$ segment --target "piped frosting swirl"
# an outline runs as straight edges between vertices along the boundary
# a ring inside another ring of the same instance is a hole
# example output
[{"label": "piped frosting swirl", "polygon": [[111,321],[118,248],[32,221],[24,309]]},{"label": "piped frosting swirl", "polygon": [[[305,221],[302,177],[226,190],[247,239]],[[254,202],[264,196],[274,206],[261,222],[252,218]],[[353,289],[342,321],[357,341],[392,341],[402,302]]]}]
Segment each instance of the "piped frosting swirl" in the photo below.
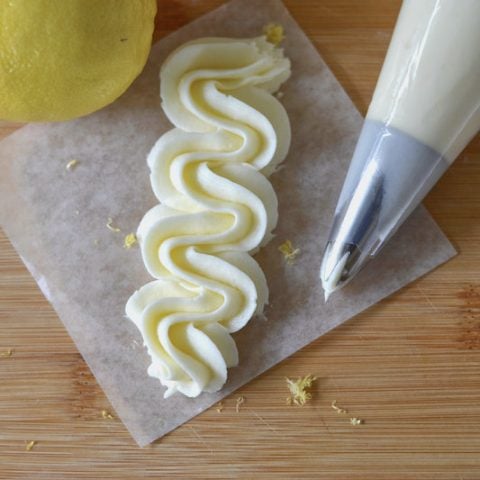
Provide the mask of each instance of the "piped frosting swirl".
[{"label": "piped frosting swirl", "polygon": [[221,389],[227,378],[227,368],[238,364],[238,351],[231,334],[242,328],[252,316],[262,312],[268,300],[268,289],[264,273],[251,255],[271,239],[271,232],[277,222],[277,199],[268,177],[286,156],[290,142],[290,127],[286,111],[273,94],[290,75],[290,62],[278,48],[260,37],[251,39],[202,38],[182,45],[166,59],[160,72],[162,108],[175,127],[160,137],[148,156],[152,189],[160,203],[147,212],[140,224],[137,233],[145,266],[155,279],[133,294],[126,306],[126,314],[138,326],[152,361],[148,372],[167,387],[166,397],[177,391],[191,397]]}]

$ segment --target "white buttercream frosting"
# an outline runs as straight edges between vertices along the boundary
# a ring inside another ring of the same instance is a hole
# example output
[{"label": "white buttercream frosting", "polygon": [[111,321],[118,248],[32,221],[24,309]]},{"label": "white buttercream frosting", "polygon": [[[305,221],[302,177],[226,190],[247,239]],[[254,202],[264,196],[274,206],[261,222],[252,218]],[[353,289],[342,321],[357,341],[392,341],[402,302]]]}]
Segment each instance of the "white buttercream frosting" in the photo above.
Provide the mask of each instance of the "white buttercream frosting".
[{"label": "white buttercream frosting", "polygon": [[152,361],[148,372],[167,387],[166,397],[177,391],[191,397],[221,389],[227,379],[227,368],[238,364],[238,352],[231,334],[242,328],[254,314],[261,313],[268,299],[268,288],[263,272],[251,254],[270,239],[278,217],[276,195],[267,177],[286,156],[290,142],[290,127],[286,111],[273,94],[290,75],[290,63],[281,50],[260,37],[252,39],[205,38],[184,44],[167,58],[160,72],[162,107],[175,127],[159,139],[148,156],[152,189],[161,203],[146,213],[138,228],[137,235],[146,269],[155,279],[133,294],[126,306],[126,314],[139,328]]}]

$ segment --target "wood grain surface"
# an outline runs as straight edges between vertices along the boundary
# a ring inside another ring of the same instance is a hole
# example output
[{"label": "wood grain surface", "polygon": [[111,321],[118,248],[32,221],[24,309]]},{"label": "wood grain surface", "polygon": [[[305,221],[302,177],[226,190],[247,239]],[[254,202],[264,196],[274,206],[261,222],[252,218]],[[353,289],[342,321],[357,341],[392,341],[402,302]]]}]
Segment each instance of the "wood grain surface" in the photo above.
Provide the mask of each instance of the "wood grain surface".
[{"label": "wood grain surface", "polygon": [[[149,447],[139,450],[119,420],[101,417],[110,406],[63,327],[6,238],[0,235],[0,355],[13,348],[12,356],[0,356],[0,479],[98,479],[174,478],[191,479],[261,478],[266,479],[291,478],[370,480],[381,479],[480,479],[480,139],[478,135],[432,192],[425,203],[460,253],[455,259],[317,341],[226,399],[222,412],[211,409]],[[397,0],[287,0],[286,5],[319,50],[359,109],[365,114],[401,2]],[[159,38],[222,3],[218,0],[161,0],[155,37]],[[293,377],[312,373],[318,377],[312,403],[302,408],[286,405],[285,376]],[[20,125],[1,123],[0,138],[9,134]],[[334,399],[350,413],[339,415],[330,406]],[[247,400],[237,414],[234,403],[240,394]],[[351,426],[350,416],[364,419],[363,425]],[[38,442],[28,452],[25,447],[30,440]]]}]

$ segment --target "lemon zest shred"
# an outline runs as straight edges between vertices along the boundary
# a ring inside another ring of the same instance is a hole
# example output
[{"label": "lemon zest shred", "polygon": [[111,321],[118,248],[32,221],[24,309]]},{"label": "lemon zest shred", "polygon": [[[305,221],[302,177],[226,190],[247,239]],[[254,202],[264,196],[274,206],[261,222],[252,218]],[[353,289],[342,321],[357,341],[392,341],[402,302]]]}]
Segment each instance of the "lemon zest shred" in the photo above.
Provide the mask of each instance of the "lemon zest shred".
[{"label": "lemon zest shred", "polygon": [[277,248],[283,254],[287,264],[293,264],[293,262],[300,252],[300,248],[294,248],[292,242],[289,240],[287,240]]},{"label": "lemon zest shred", "polygon": [[245,397],[241,396],[237,398],[236,403],[236,413],[239,413],[240,411],[240,406],[245,403]]},{"label": "lemon zest shred", "polygon": [[113,420],[114,418],[114,416],[107,410],[105,409],[101,411],[101,415],[103,419],[108,420]]},{"label": "lemon zest shred", "polygon": [[362,419],[356,418],[358,417],[354,417],[350,419],[350,422],[352,426],[356,426],[360,425],[364,423],[364,420]]},{"label": "lemon zest shred", "polygon": [[127,234],[124,239],[124,248],[129,249],[134,245],[137,243],[137,238],[134,232]]},{"label": "lemon zest shred", "polygon": [[121,229],[118,227],[113,225],[113,219],[110,217],[108,217],[106,225],[106,227],[110,230],[115,233],[117,233],[121,232]]},{"label": "lemon zest shred", "polygon": [[224,407],[223,402],[219,402],[216,406],[216,411],[219,413],[221,413]]},{"label": "lemon zest shred", "polygon": [[71,171],[78,165],[79,161],[76,159],[71,159],[66,165],[66,170]]},{"label": "lemon zest shred", "polygon": [[338,401],[334,400],[333,399],[331,406],[336,412],[336,413],[340,414],[344,414],[348,413],[348,410],[337,406],[336,402]]},{"label": "lemon zest shred", "polygon": [[282,25],[271,22],[263,27],[263,33],[265,34],[267,41],[275,45],[276,46],[280,44],[285,37],[284,33],[284,29]]},{"label": "lemon zest shred", "polygon": [[294,404],[298,406],[302,406],[306,404],[312,398],[312,394],[309,391],[312,387],[317,378],[310,374],[304,377],[300,377],[295,380],[286,377],[287,386],[290,392],[290,396],[287,402],[288,405]]},{"label": "lemon zest shred", "polygon": [[25,448],[26,451],[31,451],[37,443],[38,442],[33,440],[28,442],[27,441]]},{"label": "lemon zest shred", "polygon": [[0,357],[11,357],[13,355],[14,351],[14,349],[12,348],[10,348],[3,352],[0,352]]}]

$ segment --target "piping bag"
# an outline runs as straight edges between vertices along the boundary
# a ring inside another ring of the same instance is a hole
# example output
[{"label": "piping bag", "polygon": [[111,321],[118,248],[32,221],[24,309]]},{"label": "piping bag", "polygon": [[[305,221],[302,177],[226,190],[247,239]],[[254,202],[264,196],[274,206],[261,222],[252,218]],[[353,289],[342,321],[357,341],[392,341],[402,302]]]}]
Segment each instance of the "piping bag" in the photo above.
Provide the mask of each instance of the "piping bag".
[{"label": "piping bag", "polygon": [[346,284],[371,258],[375,256],[425,196],[480,128],[480,0],[404,0],[374,94],[338,201],[323,258],[320,273],[326,299],[335,290]]}]

